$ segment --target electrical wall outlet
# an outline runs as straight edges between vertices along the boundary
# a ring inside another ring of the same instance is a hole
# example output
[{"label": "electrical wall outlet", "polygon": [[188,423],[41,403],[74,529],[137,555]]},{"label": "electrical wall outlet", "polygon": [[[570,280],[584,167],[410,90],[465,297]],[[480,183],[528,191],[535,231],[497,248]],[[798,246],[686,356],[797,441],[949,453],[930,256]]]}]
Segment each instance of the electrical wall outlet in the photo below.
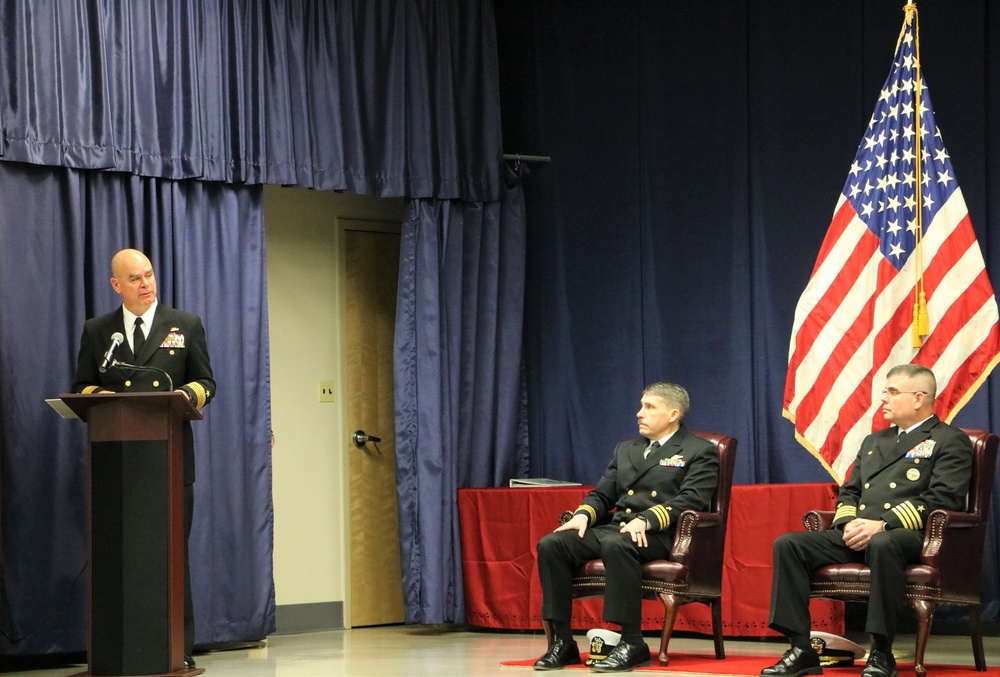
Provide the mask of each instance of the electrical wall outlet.
[{"label": "electrical wall outlet", "polygon": [[334,402],[335,398],[334,394],[335,382],[331,380],[319,381],[319,402]]}]

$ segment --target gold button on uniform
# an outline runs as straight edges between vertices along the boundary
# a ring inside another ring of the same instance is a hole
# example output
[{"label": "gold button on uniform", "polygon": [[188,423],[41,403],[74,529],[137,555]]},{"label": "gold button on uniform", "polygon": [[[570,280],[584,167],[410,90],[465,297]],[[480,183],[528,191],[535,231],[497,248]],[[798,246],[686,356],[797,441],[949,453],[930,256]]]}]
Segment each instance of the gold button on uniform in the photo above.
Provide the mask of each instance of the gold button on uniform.
[{"label": "gold button on uniform", "polygon": [[885,503],[883,507],[887,510],[891,507],[891,504],[889,503]]},{"label": "gold button on uniform", "polygon": [[916,459],[914,459],[914,464],[918,464],[920,463],[920,459],[918,458]]},{"label": "gold button on uniform", "polygon": [[630,508],[626,509],[626,514],[631,514],[631,512],[632,512]]},{"label": "gold button on uniform", "polygon": [[870,483],[865,483],[864,487],[866,490],[870,488]]},{"label": "gold button on uniform", "polygon": [[865,504],[861,504],[860,506],[859,504],[859,510],[861,511],[865,510]]},{"label": "gold button on uniform", "polygon": [[894,489],[897,486],[895,482],[891,482],[889,486]]},{"label": "gold button on uniform", "polygon": [[630,497],[631,496],[634,494],[634,491],[630,489],[627,493]]},{"label": "gold button on uniform", "polygon": [[159,382],[158,380],[154,380],[152,383],[153,387],[157,387],[159,386]]},{"label": "gold button on uniform", "polygon": [[131,382],[130,380],[126,380],[125,382],[125,386],[127,387],[131,387]]},{"label": "gold button on uniform", "polygon": [[169,349],[169,354],[172,355],[176,354],[175,353],[175,352],[172,348],[170,351]]},{"label": "gold button on uniform", "polygon": [[868,455],[872,455],[873,453],[874,452],[870,450],[866,453],[868,453]]},{"label": "gold button on uniform", "polygon": [[657,492],[655,490],[651,492],[651,497],[655,497],[657,496]]}]

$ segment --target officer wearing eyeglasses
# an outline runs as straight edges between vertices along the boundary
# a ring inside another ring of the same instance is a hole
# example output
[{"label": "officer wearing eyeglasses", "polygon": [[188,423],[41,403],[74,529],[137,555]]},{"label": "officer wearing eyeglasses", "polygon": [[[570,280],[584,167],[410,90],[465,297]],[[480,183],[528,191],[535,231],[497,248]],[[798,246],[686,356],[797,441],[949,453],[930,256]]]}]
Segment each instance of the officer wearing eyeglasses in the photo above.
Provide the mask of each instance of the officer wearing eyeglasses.
[{"label": "officer wearing eyeglasses", "polygon": [[769,627],[786,635],[792,645],[779,662],[760,673],[770,677],[795,677],[822,673],[817,653],[810,647],[809,574],[820,566],[844,563],[863,563],[871,569],[870,593],[865,630],[872,635],[872,644],[862,677],[893,677],[897,674],[892,648],[899,613],[905,602],[905,566],[917,562],[923,545],[925,520],[934,509],[963,510],[971,477],[972,449],[968,435],[934,416],[933,404],[937,388],[933,372],[922,365],[906,364],[893,367],[887,375],[881,398],[883,418],[893,425],[864,439],[847,481],[841,486],[832,529],[827,531],[787,533],[774,541],[772,593]]}]

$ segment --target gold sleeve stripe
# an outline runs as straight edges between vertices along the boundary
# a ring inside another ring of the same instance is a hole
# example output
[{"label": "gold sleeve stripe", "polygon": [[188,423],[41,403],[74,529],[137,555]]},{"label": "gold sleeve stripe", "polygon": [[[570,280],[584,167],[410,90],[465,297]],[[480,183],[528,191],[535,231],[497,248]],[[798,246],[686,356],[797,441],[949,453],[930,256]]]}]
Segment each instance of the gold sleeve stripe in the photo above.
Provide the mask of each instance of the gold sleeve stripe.
[{"label": "gold sleeve stripe", "polygon": [[649,509],[656,517],[659,523],[659,530],[665,530],[669,528],[670,522],[670,515],[668,510],[662,505],[656,505]]},{"label": "gold sleeve stripe", "polygon": [[199,409],[206,405],[208,394],[207,390],[198,382],[192,382],[186,385],[193,391],[196,398],[195,407]]},{"label": "gold sleeve stripe", "polygon": [[101,386],[96,385],[85,386],[81,392],[83,394],[91,394],[100,390],[101,390]]},{"label": "gold sleeve stripe", "polygon": [[857,517],[857,507],[852,505],[842,505],[837,508],[834,518],[834,522],[846,517],[853,518]]},{"label": "gold sleeve stripe", "polygon": [[586,504],[582,504],[574,511],[578,513],[581,511],[587,513],[587,514],[591,523],[596,522],[597,518],[596,512],[592,506]]},{"label": "gold sleeve stripe", "polygon": [[906,501],[892,508],[892,512],[899,518],[902,524],[903,528],[919,530],[923,528],[923,522],[921,514],[916,509],[911,501]]}]

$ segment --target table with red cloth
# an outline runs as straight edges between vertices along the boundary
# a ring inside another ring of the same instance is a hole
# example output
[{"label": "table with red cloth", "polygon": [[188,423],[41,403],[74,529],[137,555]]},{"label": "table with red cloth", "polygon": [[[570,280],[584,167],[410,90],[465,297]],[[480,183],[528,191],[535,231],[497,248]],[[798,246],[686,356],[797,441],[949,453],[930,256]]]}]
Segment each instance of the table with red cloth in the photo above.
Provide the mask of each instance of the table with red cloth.
[{"label": "table with red cloth", "polygon": [[[500,629],[537,630],[542,627],[540,614],[542,594],[537,572],[536,547],[538,540],[557,526],[560,512],[575,509],[592,486],[461,489],[458,493],[467,624]],[[726,559],[723,572],[722,616],[725,636],[777,636],[767,627],[771,590],[773,540],[785,532],[804,529],[801,516],[810,509],[832,509],[837,495],[837,485],[829,483],[765,485],[736,485],[732,490],[726,544]],[[843,603],[815,599],[810,603],[814,629],[843,634]],[[572,626],[578,630],[610,626],[601,620],[602,600],[599,596],[574,600]],[[709,606],[695,603],[682,606],[674,630],[711,634],[711,616]],[[663,606],[658,600],[643,601],[643,630],[660,631],[663,620]]]}]

